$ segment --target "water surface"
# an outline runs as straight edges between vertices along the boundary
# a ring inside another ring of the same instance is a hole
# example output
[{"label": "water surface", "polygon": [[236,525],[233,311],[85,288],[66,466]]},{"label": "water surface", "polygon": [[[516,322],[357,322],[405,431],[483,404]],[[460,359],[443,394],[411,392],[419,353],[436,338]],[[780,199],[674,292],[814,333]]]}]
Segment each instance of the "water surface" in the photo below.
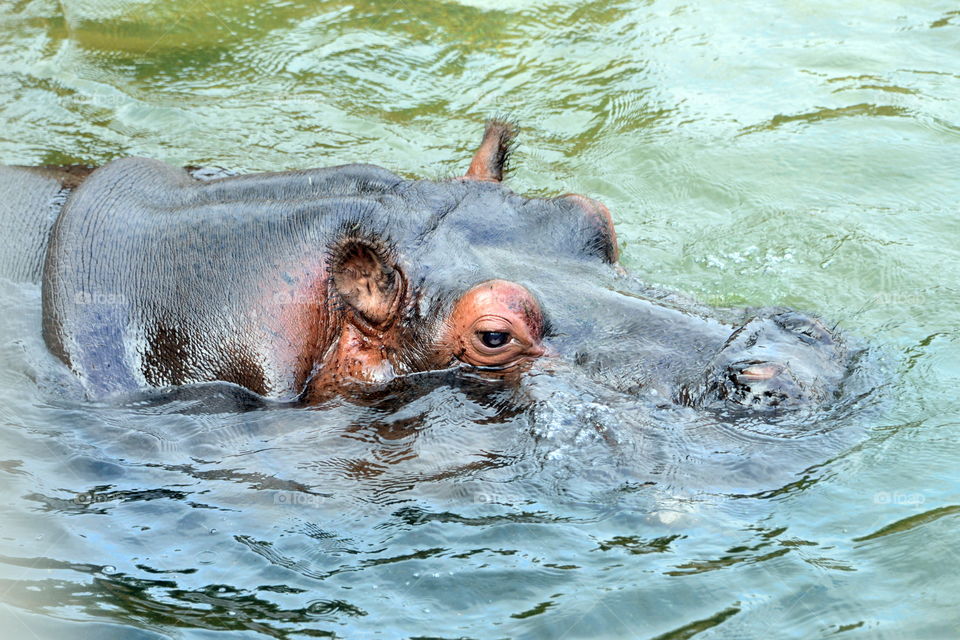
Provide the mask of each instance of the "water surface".
[{"label": "water surface", "polygon": [[71,380],[42,347],[38,287],[0,281],[0,635],[7,637],[132,637],[895,638],[952,637],[960,633],[958,322],[960,155],[960,12],[952,2],[745,2],[702,7],[678,2],[374,1],[22,0],[0,6],[0,163],[98,165],[125,154],[253,172],[370,161],[408,176],[444,178],[464,171],[486,117],[506,113],[523,127],[509,184],[530,196],[580,192],[605,201],[615,216],[625,266],[644,279],[718,306],[785,305],[819,313],[871,347],[869,397],[797,431],[779,432],[761,423],[722,424],[679,410],[584,394],[570,380],[535,370],[517,389],[463,376],[430,374],[402,392],[361,404],[339,401],[310,410],[279,407],[257,410],[235,389],[219,388],[103,406],[78,401]]}]

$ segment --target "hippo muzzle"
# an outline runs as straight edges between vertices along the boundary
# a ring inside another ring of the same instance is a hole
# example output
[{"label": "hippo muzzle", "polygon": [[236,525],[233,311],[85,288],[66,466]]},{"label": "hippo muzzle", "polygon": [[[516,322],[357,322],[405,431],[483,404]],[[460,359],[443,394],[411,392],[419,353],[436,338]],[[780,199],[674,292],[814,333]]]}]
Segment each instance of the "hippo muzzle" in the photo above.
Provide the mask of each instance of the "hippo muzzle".
[{"label": "hippo muzzle", "polygon": [[815,406],[827,402],[845,374],[845,349],[843,343],[816,318],[794,311],[782,311],[766,317],[754,318],[734,332],[708,366],[703,384],[705,391],[699,400],[700,405],[768,411],[775,411],[804,406]]}]

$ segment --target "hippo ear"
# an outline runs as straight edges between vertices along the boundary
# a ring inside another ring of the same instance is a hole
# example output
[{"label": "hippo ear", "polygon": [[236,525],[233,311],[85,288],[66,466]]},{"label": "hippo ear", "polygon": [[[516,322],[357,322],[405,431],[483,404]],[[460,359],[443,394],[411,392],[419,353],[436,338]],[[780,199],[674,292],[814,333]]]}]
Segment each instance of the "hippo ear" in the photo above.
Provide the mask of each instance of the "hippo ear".
[{"label": "hippo ear", "polygon": [[357,240],[349,240],[335,249],[330,266],[334,288],[344,302],[352,308],[366,322],[376,328],[386,328],[395,318],[403,287],[403,277],[397,267],[390,262],[385,251],[365,242]]},{"label": "hippo ear", "polygon": [[500,182],[506,169],[513,143],[516,136],[516,131],[513,125],[503,120],[493,119],[487,123],[482,142],[473,159],[465,177],[470,179]]}]

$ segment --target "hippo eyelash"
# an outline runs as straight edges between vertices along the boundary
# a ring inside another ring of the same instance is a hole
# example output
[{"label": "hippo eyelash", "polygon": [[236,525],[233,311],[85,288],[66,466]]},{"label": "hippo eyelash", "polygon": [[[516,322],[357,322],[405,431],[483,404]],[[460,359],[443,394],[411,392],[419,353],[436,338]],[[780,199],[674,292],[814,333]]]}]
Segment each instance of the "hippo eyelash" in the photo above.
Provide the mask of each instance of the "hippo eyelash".
[{"label": "hippo eyelash", "polygon": [[396,244],[391,240],[385,240],[366,234],[356,234],[356,228],[352,228],[353,233],[341,236],[338,240],[331,243],[324,253],[325,260],[328,270],[332,271],[336,263],[343,262],[349,257],[349,253],[345,254],[345,250],[354,246],[361,246],[371,251],[376,259],[383,263],[396,263]]},{"label": "hippo eyelash", "polygon": [[543,314],[542,319],[542,329],[540,338],[552,337],[556,337],[559,335],[554,329],[553,323],[549,317]]}]

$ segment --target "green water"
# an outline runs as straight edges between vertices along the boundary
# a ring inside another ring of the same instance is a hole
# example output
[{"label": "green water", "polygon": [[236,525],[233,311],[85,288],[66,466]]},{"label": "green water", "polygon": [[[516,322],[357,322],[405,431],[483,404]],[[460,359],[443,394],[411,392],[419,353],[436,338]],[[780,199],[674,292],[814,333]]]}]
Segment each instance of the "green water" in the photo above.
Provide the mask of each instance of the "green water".
[{"label": "green water", "polygon": [[[363,473],[323,476],[333,459],[362,458],[374,439],[394,464],[411,453],[365,430],[374,420],[346,404],[325,415],[329,433],[294,411],[269,418],[165,415],[58,405],[37,376],[39,308],[37,288],[0,283],[0,381],[0,637],[208,637],[821,638],[947,638],[960,636],[960,399],[960,290],[960,7],[954,2],[569,2],[396,0],[343,2],[170,0],[23,0],[0,5],[0,164],[101,164],[124,154],[257,172],[370,161],[407,176],[445,177],[464,172],[486,117],[507,113],[523,130],[508,183],[518,192],[535,195],[581,192],[604,201],[614,214],[625,266],[640,276],[715,305],[784,305],[815,311],[873,345],[882,385],[862,432],[771,486],[760,481],[746,493],[725,485],[719,471],[698,474],[703,456],[670,453],[672,491],[651,496],[621,483],[594,448],[566,466],[477,477],[480,486],[419,480],[459,446],[493,450],[511,437],[506,426],[460,430],[433,424],[410,446],[418,458],[366,492],[352,488]],[[442,403],[476,426],[490,409],[447,390],[416,399],[411,415]],[[754,465],[776,469],[783,443],[749,441]],[[321,476],[326,497],[299,490]],[[348,424],[356,440],[332,433]]]}]

